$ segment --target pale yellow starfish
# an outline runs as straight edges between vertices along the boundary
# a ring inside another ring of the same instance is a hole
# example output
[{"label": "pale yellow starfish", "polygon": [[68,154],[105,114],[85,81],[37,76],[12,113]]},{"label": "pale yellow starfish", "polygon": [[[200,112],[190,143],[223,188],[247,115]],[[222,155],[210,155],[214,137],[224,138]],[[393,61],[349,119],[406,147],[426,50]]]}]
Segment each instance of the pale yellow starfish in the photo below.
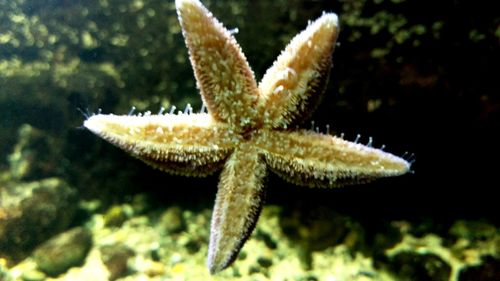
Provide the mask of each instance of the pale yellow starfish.
[{"label": "pale yellow starfish", "polygon": [[193,113],[189,108],[186,113],[153,115],[149,114],[116,116],[99,114],[92,116],[85,121],[84,126],[101,137],[154,167],[168,172],[190,176],[205,176],[222,168],[212,219],[208,258],[208,267],[213,274],[227,267],[232,263],[256,224],[262,206],[263,182],[268,168],[285,179],[297,184],[313,187],[333,187],[351,183],[367,182],[375,178],[400,175],[410,171],[410,162],[378,149],[351,142],[326,134],[293,128],[308,117],[317,104],[327,82],[332,63],[331,58],[338,32],[338,19],[334,13],[325,13],[294,38],[266,73],[258,85],[244,55],[231,33],[223,27],[198,0],[177,0],[176,5],[198,86],[208,113]]}]

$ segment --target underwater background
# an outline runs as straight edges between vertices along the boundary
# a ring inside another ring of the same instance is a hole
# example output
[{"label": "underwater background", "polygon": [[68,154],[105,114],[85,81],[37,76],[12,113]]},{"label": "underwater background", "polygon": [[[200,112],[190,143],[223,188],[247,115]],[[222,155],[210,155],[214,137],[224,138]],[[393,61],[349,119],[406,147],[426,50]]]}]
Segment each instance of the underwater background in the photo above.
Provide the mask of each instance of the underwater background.
[{"label": "underwater background", "polygon": [[488,1],[458,1],[348,0],[334,1],[292,0],[202,1],[226,27],[240,30],[235,36],[259,80],[290,39],[324,11],[339,13],[341,30],[333,58],[334,67],[323,101],[312,118],[315,125],[354,140],[359,133],[364,144],[372,136],[376,147],[386,144],[386,150],[397,155],[414,153],[413,174],[340,189],[310,189],[289,184],[271,173],[267,180],[267,203],[252,235],[231,267],[211,278],[205,264],[211,215],[219,174],[203,178],[176,177],[153,169],[83,129],[84,112],[127,114],[133,105],[137,112],[190,105],[196,109],[202,106],[177,17],[174,0],[106,0],[70,1],[0,0],[0,280],[403,280],[500,280],[500,201],[497,195],[500,144],[500,15]]}]

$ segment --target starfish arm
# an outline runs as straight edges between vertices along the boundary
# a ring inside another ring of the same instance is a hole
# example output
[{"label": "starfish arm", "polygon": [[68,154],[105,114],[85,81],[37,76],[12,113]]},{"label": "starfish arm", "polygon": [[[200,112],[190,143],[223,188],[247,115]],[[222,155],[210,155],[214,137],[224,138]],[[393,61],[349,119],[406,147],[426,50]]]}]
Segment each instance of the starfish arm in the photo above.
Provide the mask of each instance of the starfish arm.
[{"label": "starfish arm", "polygon": [[266,174],[266,165],[261,156],[257,154],[257,150],[249,145],[243,145],[234,151],[226,163],[221,175],[212,218],[208,258],[207,264],[212,274],[216,273],[228,267],[234,260],[245,242],[253,230],[261,210],[264,193],[263,188],[263,180]]},{"label": "starfish arm", "polygon": [[270,131],[263,135],[268,135],[257,143],[262,150],[267,163],[272,170],[285,179],[297,184],[312,187],[335,187],[349,184],[367,182],[377,178],[401,175],[409,171],[410,163],[403,159],[378,149],[347,141],[333,136],[316,133],[309,131],[285,132]]},{"label": "starfish arm", "polygon": [[190,58],[201,94],[209,112],[216,120],[225,122],[235,127],[244,128],[255,126],[257,112],[255,108],[259,98],[259,94],[253,72],[239,46],[232,34],[218,22],[206,8],[197,0],[176,0],[177,9],[186,43],[189,50]]},{"label": "starfish arm", "polygon": [[232,150],[232,145],[228,142],[231,138],[227,130],[226,125],[214,122],[208,114],[152,115],[139,116],[135,115],[109,115],[99,114],[90,117],[84,122],[84,126],[97,135],[150,165],[161,170],[176,174],[196,176],[205,176],[221,168],[225,160]]},{"label": "starfish arm", "polygon": [[326,13],[312,23],[303,31],[294,38],[268,70],[259,84],[259,88],[262,98],[264,114],[268,127],[279,128],[286,128],[297,124],[309,117],[319,103],[327,83],[332,64],[331,58],[338,33],[338,19],[335,13]]}]

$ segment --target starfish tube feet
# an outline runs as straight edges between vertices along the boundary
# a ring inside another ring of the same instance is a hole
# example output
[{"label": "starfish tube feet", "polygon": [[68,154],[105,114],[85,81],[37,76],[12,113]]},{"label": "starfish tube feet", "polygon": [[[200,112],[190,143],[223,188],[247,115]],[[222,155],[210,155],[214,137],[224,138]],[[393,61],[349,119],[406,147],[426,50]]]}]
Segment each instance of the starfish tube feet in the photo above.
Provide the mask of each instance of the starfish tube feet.
[{"label": "starfish tube feet", "polygon": [[314,187],[337,187],[352,184],[365,183],[381,177],[397,176],[407,173],[411,164],[404,159],[378,149],[347,141],[340,138],[308,131],[299,131],[291,133],[275,131],[266,136],[266,140],[259,143],[264,153],[266,161],[271,170],[286,180],[299,185]]},{"label": "starfish tube feet", "polygon": [[242,128],[254,125],[257,112],[255,108],[258,101],[258,91],[253,72],[233,35],[197,0],[177,0],[176,5],[186,44],[189,50],[190,58],[200,91],[208,110],[216,119]]},{"label": "starfish tube feet", "polygon": [[262,96],[263,108],[265,112],[267,125],[273,128],[286,128],[302,122],[310,116],[318,104],[328,81],[330,70],[332,66],[332,55],[338,34],[338,16],[333,13],[325,13],[295,37],[291,41],[264,76],[259,85],[259,89]]},{"label": "starfish tube feet", "polygon": [[232,149],[230,141],[231,137],[225,125],[221,124],[215,124],[209,114],[183,114],[179,115],[173,114],[144,116],[128,115],[111,115],[99,114],[90,117],[84,122],[84,126],[97,135],[128,152],[135,157],[158,169],[176,174],[191,176],[205,176],[214,172],[221,168]]},{"label": "starfish tube feet", "polygon": [[247,143],[236,150],[228,160],[220,177],[220,181],[212,218],[208,257],[207,264],[211,273],[214,274],[228,267],[234,260],[245,242],[254,228],[261,210],[264,193],[263,188],[263,180],[266,174],[266,164],[256,150]]}]

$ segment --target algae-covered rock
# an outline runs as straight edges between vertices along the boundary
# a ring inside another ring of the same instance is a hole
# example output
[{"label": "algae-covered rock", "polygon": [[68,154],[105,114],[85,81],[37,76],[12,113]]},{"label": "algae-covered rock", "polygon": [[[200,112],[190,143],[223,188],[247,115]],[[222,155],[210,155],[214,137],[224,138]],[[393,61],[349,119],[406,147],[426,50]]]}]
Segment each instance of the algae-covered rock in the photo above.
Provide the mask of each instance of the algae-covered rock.
[{"label": "algae-covered rock", "polygon": [[24,257],[35,247],[40,243],[45,240],[68,227],[73,217],[77,206],[76,201],[76,193],[67,183],[58,178],[50,178],[42,180],[26,183],[10,183],[0,186],[0,238],[0,255],[7,256],[10,261],[17,261]]},{"label": "algae-covered rock", "polygon": [[122,225],[124,221],[131,217],[133,211],[131,207],[128,205],[112,205],[107,211],[104,216],[104,222],[106,226],[113,226],[118,227]]},{"label": "algae-covered rock", "polygon": [[39,269],[50,276],[55,276],[65,272],[72,267],[82,265],[92,245],[92,236],[90,232],[84,228],[78,227],[60,234],[47,241],[38,247],[35,251],[33,257]]}]

